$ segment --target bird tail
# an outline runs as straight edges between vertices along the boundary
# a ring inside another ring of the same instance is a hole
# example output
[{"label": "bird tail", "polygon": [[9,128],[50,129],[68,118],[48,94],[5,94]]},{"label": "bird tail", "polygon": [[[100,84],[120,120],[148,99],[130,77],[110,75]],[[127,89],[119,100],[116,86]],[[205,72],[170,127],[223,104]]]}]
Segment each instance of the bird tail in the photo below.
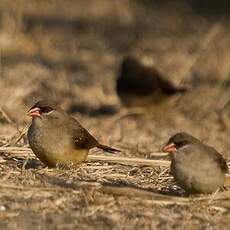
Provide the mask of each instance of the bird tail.
[{"label": "bird tail", "polygon": [[228,177],[225,177],[224,186],[229,187],[230,187],[230,176],[226,176]]},{"label": "bird tail", "polygon": [[105,145],[99,144],[96,146],[104,151],[111,153],[122,152],[119,150]]},{"label": "bird tail", "polygon": [[190,90],[187,87],[183,86],[174,86],[172,83],[165,80],[162,83],[162,88],[163,92],[169,95],[172,95],[178,93],[184,93]]}]

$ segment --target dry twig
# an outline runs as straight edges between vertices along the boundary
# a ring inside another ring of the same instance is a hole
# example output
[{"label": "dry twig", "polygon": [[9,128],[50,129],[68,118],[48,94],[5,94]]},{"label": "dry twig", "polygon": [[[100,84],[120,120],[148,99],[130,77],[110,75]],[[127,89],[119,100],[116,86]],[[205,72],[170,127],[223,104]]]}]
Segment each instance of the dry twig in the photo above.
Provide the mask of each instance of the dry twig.
[{"label": "dry twig", "polygon": [[99,191],[115,195],[133,197],[140,197],[151,198],[159,204],[185,204],[190,202],[199,201],[208,201],[209,204],[211,199],[212,201],[217,200],[229,199],[230,197],[230,191],[219,192],[217,195],[216,193],[209,195],[204,195],[193,197],[182,197],[165,195],[140,189],[138,188],[127,187],[127,186],[123,187],[107,186],[102,186],[99,190]]},{"label": "dry twig", "polygon": [[160,166],[167,167],[170,165],[170,161],[164,160],[151,160],[139,158],[135,158],[119,157],[111,156],[93,155],[89,155],[88,157],[88,161],[103,161],[112,163],[116,163],[128,165],[132,165],[147,166],[153,166],[151,167]]},{"label": "dry twig", "polygon": [[0,107],[0,113],[1,113],[3,117],[7,122],[7,123],[11,124],[9,123],[14,123],[12,120],[2,107]]},{"label": "dry twig", "polygon": [[[138,158],[134,158],[120,157],[112,156],[96,155],[92,155],[90,154],[87,159],[87,161],[102,161],[111,163],[115,163],[127,165],[131,165],[148,166],[154,167],[158,166],[167,167],[170,165],[170,161],[166,160],[153,160]],[[0,152],[8,153],[11,154],[15,154],[21,156],[27,156],[30,152],[31,154],[31,150],[30,148],[20,147],[0,147]]]},{"label": "dry twig", "polygon": [[19,132],[19,135],[18,135],[6,145],[6,147],[17,144],[25,135],[26,134],[29,127],[29,124],[25,126],[22,131]]}]

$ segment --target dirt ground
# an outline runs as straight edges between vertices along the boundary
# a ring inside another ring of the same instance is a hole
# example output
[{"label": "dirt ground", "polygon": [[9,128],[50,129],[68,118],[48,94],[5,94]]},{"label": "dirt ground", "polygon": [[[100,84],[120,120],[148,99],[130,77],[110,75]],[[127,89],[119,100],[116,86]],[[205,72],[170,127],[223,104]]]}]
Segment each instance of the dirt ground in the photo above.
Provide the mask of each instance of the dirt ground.
[{"label": "dirt ground", "polygon": [[[151,3],[151,1],[117,0],[110,1],[104,0],[39,0],[1,0],[0,5],[0,80],[0,147],[19,147],[23,150],[28,144],[26,137],[17,139],[30,121],[26,116],[26,112],[33,103],[42,98],[50,98],[58,101],[62,107],[75,117],[100,141],[122,150],[116,157],[137,157],[141,159],[160,159],[150,154],[158,151],[170,136],[179,131],[189,132],[215,148],[230,161],[230,101],[230,39],[229,18],[223,14],[210,15],[182,3]],[[156,167],[87,161],[75,169],[47,169],[31,153],[29,162],[24,165],[29,154],[18,150],[7,153],[1,150],[0,158],[0,229],[226,229],[230,229],[230,197],[229,190],[219,192],[216,196],[186,197],[184,191],[175,185],[167,167],[163,166]],[[186,85],[191,89],[185,94],[171,98],[164,107],[156,107],[150,112],[142,110],[129,111],[121,105],[115,91],[115,86],[121,60],[127,53],[139,57],[147,65],[154,65],[169,79],[177,85]],[[93,148],[91,154],[111,156]]]}]

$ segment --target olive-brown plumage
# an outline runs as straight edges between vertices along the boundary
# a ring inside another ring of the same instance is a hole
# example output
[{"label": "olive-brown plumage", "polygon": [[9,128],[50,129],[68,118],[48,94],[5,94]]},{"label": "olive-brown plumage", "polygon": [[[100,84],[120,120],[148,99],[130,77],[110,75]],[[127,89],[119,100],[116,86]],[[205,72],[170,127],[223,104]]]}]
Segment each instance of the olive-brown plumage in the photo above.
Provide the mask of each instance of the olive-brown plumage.
[{"label": "olive-brown plumage", "polygon": [[145,106],[151,104],[156,104],[160,102],[164,99],[169,97],[175,94],[180,93],[187,91],[187,89],[183,87],[176,87],[169,81],[162,76],[157,69],[153,67],[149,67],[142,64],[136,59],[132,57],[126,57],[122,62],[120,72],[117,81],[116,89],[117,93],[120,98],[122,103],[127,106]]},{"label": "olive-brown plumage", "polygon": [[29,110],[28,115],[32,117],[32,122],[30,126],[27,134],[30,146],[34,153],[42,162],[48,166],[53,167],[58,164],[63,165],[74,164],[78,164],[86,160],[89,150],[90,149],[96,147],[108,152],[118,152],[119,150],[100,144],[87,130],[83,128],[77,120],[70,116],[59,107],[53,103],[48,102],[44,101],[39,101]]},{"label": "olive-brown plumage", "polygon": [[189,193],[210,193],[214,192],[218,189],[224,185],[225,179],[225,175],[228,170],[227,164],[223,156],[219,153],[213,148],[209,146],[204,144],[196,138],[186,133],[178,133],[171,137],[166,145],[162,150],[166,152],[171,153],[171,172],[175,179],[178,185],[185,189]]}]

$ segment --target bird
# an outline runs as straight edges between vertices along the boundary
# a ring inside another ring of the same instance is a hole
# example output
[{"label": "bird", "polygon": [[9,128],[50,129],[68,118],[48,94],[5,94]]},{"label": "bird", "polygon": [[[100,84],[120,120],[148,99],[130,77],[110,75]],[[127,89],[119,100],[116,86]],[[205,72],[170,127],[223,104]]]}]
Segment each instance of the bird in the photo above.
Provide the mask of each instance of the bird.
[{"label": "bird", "polygon": [[163,152],[168,152],[171,156],[171,173],[174,177],[177,184],[185,190],[188,194],[199,193],[209,194],[215,192],[225,184],[226,178],[226,174],[228,171],[227,163],[223,156],[212,147],[207,145],[203,143],[198,139],[189,134],[184,132],[181,132],[174,135],[169,139],[167,143],[163,148]]},{"label": "bird", "polygon": [[27,134],[29,144],[31,148],[34,153],[46,166],[51,167],[55,167],[58,165],[76,165],[80,163],[85,161],[88,155],[89,149],[96,147],[110,153],[115,153],[121,151],[111,147],[101,144],[84,128],[81,125],[77,120],[68,114],[57,105],[57,103],[41,100],[34,104],[29,110],[27,114],[28,116],[32,117],[32,121],[29,127]]},{"label": "bird", "polygon": [[116,84],[116,91],[121,102],[124,106],[129,107],[145,107],[149,105],[156,105],[161,102],[165,99],[169,97],[178,93],[182,93],[187,91],[188,89],[184,87],[177,87],[173,85],[173,83],[168,80],[154,67],[146,66],[141,63],[138,59],[131,56],[127,56],[122,61],[119,73]]}]

